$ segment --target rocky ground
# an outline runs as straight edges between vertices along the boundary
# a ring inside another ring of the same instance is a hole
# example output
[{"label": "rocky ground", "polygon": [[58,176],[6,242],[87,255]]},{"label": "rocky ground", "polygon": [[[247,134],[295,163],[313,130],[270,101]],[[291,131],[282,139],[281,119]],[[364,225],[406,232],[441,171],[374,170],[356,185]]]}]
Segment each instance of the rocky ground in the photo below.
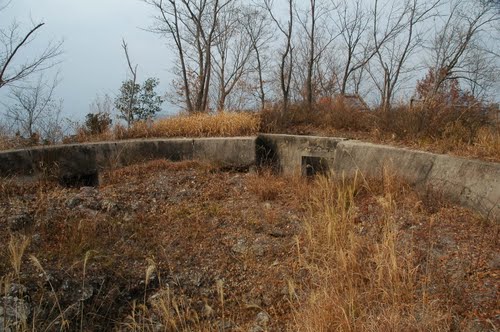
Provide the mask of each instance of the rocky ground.
[{"label": "rocky ground", "polygon": [[[27,330],[47,331],[58,330],[98,331],[121,330],[158,331],[192,330],[235,331],[276,331],[295,330],[294,314],[300,301],[314,285],[309,285],[309,273],[299,258],[307,250],[302,243],[302,223],[308,212],[307,200],[314,183],[305,179],[279,177],[265,171],[246,173],[220,170],[198,162],[171,163],[166,161],[156,161],[102,173],[99,187],[64,188],[47,179],[31,183],[4,179],[0,182],[0,331]],[[420,197],[416,206],[401,211],[400,224],[401,239],[412,243],[429,280],[430,298],[439,299],[457,321],[453,329],[493,331],[499,327],[500,319],[498,286],[500,263],[498,236],[499,225],[484,220],[463,209],[442,203],[439,197]],[[361,193],[357,221],[369,241],[371,227],[379,214],[377,200]]]},{"label": "rocky ground", "polygon": [[[9,307],[18,307],[3,314],[3,319],[22,321],[27,317],[41,328],[55,328],[67,323],[69,329],[102,330],[135,328],[141,326],[170,329],[176,326],[190,326],[194,329],[233,329],[254,331],[271,330],[284,330],[291,321],[289,282],[297,277],[295,238],[300,231],[300,222],[303,209],[283,178],[264,176],[264,182],[255,174],[235,172],[222,172],[202,164],[189,162],[176,164],[159,161],[145,165],[129,167],[104,174],[99,188],[86,187],[70,189],[60,187],[52,183],[22,184],[7,181],[3,183],[0,208],[2,255],[0,261],[0,275],[4,277],[4,299]],[[23,234],[29,241],[17,274],[12,267],[10,247],[19,252]]]}]

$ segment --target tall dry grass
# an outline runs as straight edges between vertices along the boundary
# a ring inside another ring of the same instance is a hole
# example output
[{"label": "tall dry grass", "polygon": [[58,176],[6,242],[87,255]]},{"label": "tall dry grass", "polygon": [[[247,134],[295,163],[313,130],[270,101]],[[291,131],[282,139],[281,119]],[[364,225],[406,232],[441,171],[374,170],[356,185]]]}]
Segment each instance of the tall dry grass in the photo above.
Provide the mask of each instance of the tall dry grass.
[{"label": "tall dry grass", "polygon": [[[305,231],[300,258],[303,265],[310,275],[310,289],[307,289],[307,297],[296,305],[295,321],[298,331],[434,331],[449,330],[450,322],[450,314],[429,300],[426,295],[425,286],[417,275],[418,266],[411,248],[400,241],[394,214],[395,206],[393,179],[385,175],[382,194],[375,194],[366,182],[362,183],[359,179],[347,180],[343,178],[325,177],[317,179],[310,202],[310,212],[305,224]],[[362,190],[374,196],[379,207],[383,211],[372,232],[366,233],[363,225],[356,222],[357,207],[356,196]]]},{"label": "tall dry grass", "polygon": [[158,135],[173,137],[179,136],[196,137],[231,136],[242,136],[255,135],[259,129],[259,121],[258,116],[252,113],[244,112],[221,112],[214,114],[197,114],[185,116],[180,116],[158,120],[152,124],[153,131]]},{"label": "tall dry grass", "polygon": [[246,136],[256,135],[259,130],[260,121],[259,116],[254,113],[244,112],[219,112],[214,114],[208,113],[201,113],[189,115],[179,115],[167,118],[160,119],[153,121],[144,121],[136,122],[129,128],[119,124],[108,130],[98,135],[90,135],[84,130],[78,130],[73,140],[79,142],[127,139],[136,138],[159,138],[163,137],[167,138],[178,137],[223,137]]},{"label": "tall dry grass", "polygon": [[425,104],[413,106],[407,104],[395,105],[390,111],[357,109],[356,105],[339,96],[335,98],[325,98],[311,107],[301,103],[291,104],[288,111],[284,112],[279,105],[274,105],[262,111],[260,127],[263,132],[320,135],[333,135],[371,141],[379,143],[399,144],[409,147],[440,153],[449,153],[467,157],[478,158],[495,161],[500,161],[500,129],[498,121],[490,117],[496,110],[477,106],[462,107],[458,106],[429,105]]}]

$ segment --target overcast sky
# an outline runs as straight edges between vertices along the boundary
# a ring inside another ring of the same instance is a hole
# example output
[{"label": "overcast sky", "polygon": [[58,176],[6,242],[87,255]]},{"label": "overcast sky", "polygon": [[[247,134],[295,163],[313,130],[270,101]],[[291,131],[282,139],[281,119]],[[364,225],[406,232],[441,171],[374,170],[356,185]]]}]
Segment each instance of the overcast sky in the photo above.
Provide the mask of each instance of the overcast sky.
[{"label": "overcast sky", "polygon": [[[89,111],[89,105],[97,94],[109,93],[113,98],[118,91],[122,81],[127,78],[128,68],[121,45],[122,37],[128,42],[131,60],[138,65],[138,77],[141,82],[148,77],[157,77],[161,81],[159,90],[163,94],[168,88],[172,79],[171,71],[173,56],[166,45],[166,41],[159,36],[143,30],[151,25],[153,13],[149,7],[140,0],[13,0],[8,8],[0,13],[0,25],[4,27],[15,19],[21,24],[22,32],[26,33],[33,26],[31,22],[46,22],[25,54],[38,52],[50,41],[64,39],[62,62],[59,67],[61,82],[56,91],[59,98],[64,99],[64,114],[76,120],[82,120]],[[165,112],[172,112],[172,105],[164,104]],[[3,98],[7,89],[3,89]]]}]

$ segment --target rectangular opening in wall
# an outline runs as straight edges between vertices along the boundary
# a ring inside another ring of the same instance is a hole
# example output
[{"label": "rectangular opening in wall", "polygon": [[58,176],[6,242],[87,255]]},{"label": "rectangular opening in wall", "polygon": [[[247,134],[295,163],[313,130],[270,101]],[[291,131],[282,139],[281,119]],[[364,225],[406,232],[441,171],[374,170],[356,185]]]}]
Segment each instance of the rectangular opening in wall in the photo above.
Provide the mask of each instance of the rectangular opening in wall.
[{"label": "rectangular opening in wall", "polygon": [[62,186],[72,188],[77,188],[90,186],[95,187],[99,186],[99,175],[97,170],[93,171],[84,172],[76,174],[66,174],[59,178],[59,181]]},{"label": "rectangular opening in wall", "polygon": [[328,163],[327,159],[321,157],[307,156],[302,156],[302,164],[301,162],[302,174],[304,176],[309,176],[307,177],[314,176],[320,174],[327,174],[329,170]]}]

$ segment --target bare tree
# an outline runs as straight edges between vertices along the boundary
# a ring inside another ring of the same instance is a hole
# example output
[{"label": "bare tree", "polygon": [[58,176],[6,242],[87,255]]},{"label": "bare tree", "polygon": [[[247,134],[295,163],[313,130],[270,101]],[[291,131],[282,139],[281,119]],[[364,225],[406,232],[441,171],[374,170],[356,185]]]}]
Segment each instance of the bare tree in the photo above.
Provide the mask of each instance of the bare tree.
[{"label": "bare tree", "polygon": [[[269,71],[269,58],[266,54],[269,42],[273,39],[272,33],[268,28],[269,22],[266,16],[261,10],[248,7],[244,15],[243,16],[242,25],[248,36],[252,49],[251,60],[254,60],[253,71],[257,76],[257,87],[255,88],[257,96],[260,103],[260,110],[264,109],[266,102],[266,86],[265,71]],[[252,91],[254,88],[251,87]]]},{"label": "bare tree", "polygon": [[159,13],[156,17],[157,24],[149,30],[166,36],[174,42],[179,60],[179,69],[181,78],[182,94],[185,100],[187,112],[203,112],[209,110],[209,96],[213,64],[212,57],[212,51],[216,38],[216,30],[220,14],[233,0],[166,0],[143,0],[148,4],[154,7]]},{"label": "bare tree", "polygon": [[218,87],[217,106],[217,111],[223,111],[227,105],[227,98],[240,80],[250,69],[249,64],[249,60],[253,49],[250,35],[241,31],[243,16],[248,14],[239,8],[233,4],[226,6],[219,16],[215,31],[216,33],[213,62],[214,64],[214,69]]},{"label": "bare tree", "polygon": [[433,91],[435,94],[446,80],[455,79],[478,82],[478,71],[474,72],[474,66],[467,66],[470,62],[471,57],[477,57],[476,51],[478,50],[477,46],[481,45],[487,48],[487,45],[483,41],[483,33],[493,30],[500,20],[500,16],[492,2],[478,1],[451,0],[449,12],[445,17],[442,25],[437,32],[431,46],[431,68],[434,73]]},{"label": "bare tree", "polygon": [[284,45],[280,51],[279,74],[279,82],[281,90],[283,103],[283,112],[286,113],[289,107],[291,79],[293,75],[293,64],[294,48],[292,44],[294,21],[294,7],[295,5],[294,0],[287,0],[287,19],[286,23],[282,23],[273,12],[273,5],[272,0],[264,0],[265,7],[276,26],[284,37]]},{"label": "bare tree", "polygon": [[396,90],[401,80],[401,76],[414,71],[416,65],[407,66],[408,61],[412,54],[421,47],[424,40],[424,35],[422,23],[436,15],[435,10],[439,4],[440,0],[429,2],[418,0],[407,0],[399,6],[394,2],[390,3],[387,10],[379,9],[379,1],[376,0],[373,13],[374,27],[373,33],[375,44],[378,44],[379,34],[386,36],[390,35],[386,42],[376,49],[376,56],[378,67],[381,71],[375,71],[372,65],[369,67],[370,74],[380,94],[380,105],[383,110],[389,110]]},{"label": "bare tree", "polygon": [[343,56],[344,60],[339,84],[341,94],[347,93],[347,85],[352,74],[357,70],[365,66],[371,57],[372,50],[369,49],[373,46],[368,44],[368,40],[364,39],[369,28],[370,21],[367,12],[364,8],[361,0],[356,0],[352,2],[344,0],[337,10],[337,18],[335,22],[340,35],[345,53]]},{"label": "bare tree", "polygon": [[304,69],[294,71],[297,77],[301,77],[302,82],[298,82],[298,85],[301,89],[303,97],[310,108],[315,101],[318,82],[317,73],[321,66],[320,62],[324,53],[337,36],[332,34],[332,32],[327,25],[331,19],[330,14],[332,13],[332,9],[328,2],[320,0],[309,0],[307,8],[302,11],[296,10],[297,19],[301,27],[304,38],[298,37],[300,48],[296,53],[300,53],[295,57],[297,61],[297,66],[301,66],[302,61]]},{"label": "bare tree", "polygon": [[6,110],[4,115],[12,124],[14,131],[18,131],[21,136],[26,136],[29,138],[39,136],[43,139],[53,141],[62,134],[60,113],[62,109],[62,101],[56,100],[54,92],[58,84],[57,75],[52,82],[47,82],[42,74],[40,74],[37,81],[33,84],[20,87],[12,87],[9,96],[11,102],[7,104],[3,104]]},{"label": "bare tree", "polygon": [[[355,1],[342,0],[341,4],[337,8],[337,16],[335,24],[342,41],[336,45],[345,53],[341,55],[341,70],[338,75],[339,81],[339,90],[342,95],[347,94],[348,85],[352,78],[355,72],[365,68],[371,59],[376,55],[378,51],[397,31],[399,25],[394,25],[389,28],[385,29],[378,35],[376,41],[373,37],[372,31],[375,24],[370,14],[368,5],[362,0],[353,0]],[[359,90],[359,81],[364,76],[358,73],[355,85],[355,90]]]},{"label": "bare tree", "polygon": [[128,52],[128,46],[123,38],[122,41],[122,47],[124,51],[128,66],[129,69],[132,76],[131,83],[131,90],[128,97],[129,97],[128,108],[126,111],[125,109],[127,126],[129,127],[133,121],[133,106],[135,105],[135,101],[137,93],[137,71],[138,65],[133,66],[130,59]]},{"label": "bare tree", "polygon": [[467,75],[467,79],[464,80],[468,90],[476,100],[483,100],[492,97],[490,93],[496,93],[495,84],[499,82],[500,72],[500,56],[493,53],[482,45],[476,45],[474,43],[469,47],[471,48],[467,56],[464,60],[463,66]]},{"label": "bare tree", "polygon": [[[44,26],[43,22],[34,24],[27,32],[21,32],[21,25],[14,20],[8,27],[0,27],[0,88],[10,84],[21,81],[33,74],[50,68],[57,64],[57,57],[62,53],[62,41],[58,42],[51,42],[35,56],[28,56],[22,52],[28,48],[30,44],[35,38],[38,31]],[[4,4],[0,3],[0,12],[6,8],[10,2]]]}]

